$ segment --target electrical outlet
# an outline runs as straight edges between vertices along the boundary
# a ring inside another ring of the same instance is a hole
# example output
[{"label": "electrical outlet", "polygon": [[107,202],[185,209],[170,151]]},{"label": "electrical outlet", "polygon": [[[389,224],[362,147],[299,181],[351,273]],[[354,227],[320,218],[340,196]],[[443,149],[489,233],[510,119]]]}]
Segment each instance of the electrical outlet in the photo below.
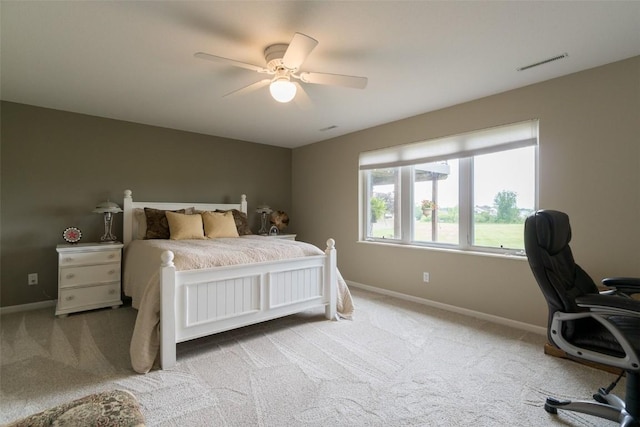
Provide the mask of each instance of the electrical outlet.
[{"label": "electrical outlet", "polygon": [[423,272],[423,282],[428,283],[429,283],[430,277],[430,276],[429,272]]},{"label": "electrical outlet", "polygon": [[38,283],[38,274],[36,273],[31,273],[29,274],[28,275],[28,285],[37,285]]}]

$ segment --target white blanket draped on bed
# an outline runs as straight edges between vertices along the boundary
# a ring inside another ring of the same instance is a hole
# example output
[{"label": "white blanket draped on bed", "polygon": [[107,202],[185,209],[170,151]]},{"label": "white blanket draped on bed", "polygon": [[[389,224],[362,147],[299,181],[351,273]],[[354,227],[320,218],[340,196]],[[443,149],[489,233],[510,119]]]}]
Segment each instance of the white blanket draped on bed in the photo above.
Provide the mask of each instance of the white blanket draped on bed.
[{"label": "white blanket draped on bed", "polygon": [[[278,260],[323,254],[324,252],[312,245],[302,242],[280,239],[267,238],[260,236],[243,236],[239,238],[220,238],[213,240],[134,240],[126,247],[124,265],[123,288],[125,295],[132,297],[132,306],[138,309],[138,313],[130,348],[132,367],[136,372],[145,373],[152,368],[159,351],[160,296],[158,275],[161,253],[170,249],[175,254],[174,263],[178,271]],[[344,280],[338,272],[337,312],[341,318],[351,318],[353,311],[353,304],[350,293]]]}]

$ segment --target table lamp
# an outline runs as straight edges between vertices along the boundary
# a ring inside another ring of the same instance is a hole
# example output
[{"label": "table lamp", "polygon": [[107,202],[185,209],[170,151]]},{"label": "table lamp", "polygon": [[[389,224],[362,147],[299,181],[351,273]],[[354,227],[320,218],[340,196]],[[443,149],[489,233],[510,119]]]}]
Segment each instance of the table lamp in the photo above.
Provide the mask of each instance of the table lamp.
[{"label": "table lamp", "polygon": [[115,235],[112,234],[112,222],[114,213],[120,213],[124,211],[115,203],[108,201],[99,203],[93,211],[95,213],[104,213],[104,234],[99,241],[102,243],[116,243],[117,239]]},{"label": "table lamp", "polygon": [[267,226],[267,215],[269,215],[272,211],[270,207],[266,205],[260,205],[256,210],[257,213],[261,214],[261,227],[258,233],[260,235],[267,235],[269,234],[269,230]]}]

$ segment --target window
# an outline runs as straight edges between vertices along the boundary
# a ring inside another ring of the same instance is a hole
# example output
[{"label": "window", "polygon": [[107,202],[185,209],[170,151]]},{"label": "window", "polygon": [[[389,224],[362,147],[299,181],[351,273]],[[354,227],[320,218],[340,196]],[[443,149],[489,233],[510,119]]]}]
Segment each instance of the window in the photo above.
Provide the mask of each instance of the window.
[{"label": "window", "polygon": [[446,162],[419,164],[412,167],[412,175],[414,203],[413,230],[413,240],[417,242],[436,242],[457,245],[459,241],[459,211],[458,207],[459,193],[459,163],[457,158]]},{"label": "window", "polygon": [[369,215],[368,220],[368,231],[367,235],[374,238],[387,239],[399,239],[401,235],[399,208],[401,202],[400,197],[400,168],[389,168],[385,169],[378,169],[366,176],[370,182],[370,191],[368,194]]},{"label": "window", "polygon": [[449,247],[490,252],[519,251],[524,250],[523,231],[524,218],[536,209],[538,121],[528,121],[454,136],[362,153],[360,157],[361,182],[363,187],[361,205],[362,233],[363,240],[406,244]]}]

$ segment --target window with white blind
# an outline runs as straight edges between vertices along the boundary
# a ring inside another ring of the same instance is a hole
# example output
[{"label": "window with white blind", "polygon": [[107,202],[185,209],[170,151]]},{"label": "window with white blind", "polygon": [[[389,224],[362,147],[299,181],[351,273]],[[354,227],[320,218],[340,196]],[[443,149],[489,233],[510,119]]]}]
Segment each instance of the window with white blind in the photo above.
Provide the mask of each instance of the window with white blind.
[{"label": "window with white blind", "polygon": [[361,153],[359,160],[362,191],[361,210],[361,240],[402,244],[437,246],[489,252],[520,252],[524,249],[523,234],[524,218],[537,208],[537,168],[538,120],[532,120],[451,136]]}]

